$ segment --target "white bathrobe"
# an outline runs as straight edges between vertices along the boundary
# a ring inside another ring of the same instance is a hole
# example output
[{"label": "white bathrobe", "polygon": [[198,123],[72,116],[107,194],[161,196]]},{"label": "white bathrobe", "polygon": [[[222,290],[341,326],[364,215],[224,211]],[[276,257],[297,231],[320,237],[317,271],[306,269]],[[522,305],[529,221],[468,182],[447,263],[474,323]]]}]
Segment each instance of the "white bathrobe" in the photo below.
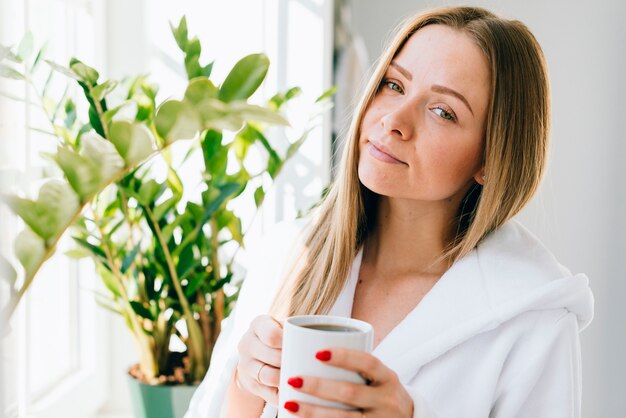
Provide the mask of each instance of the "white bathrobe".
[{"label": "white bathrobe", "polygon": [[[538,239],[516,220],[510,220],[480,243],[472,252],[455,263],[417,305],[374,349],[373,354],[397,374],[414,401],[414,418],[436,417],[441,418],[562,418],[581,417],[581,366],[579,334],[593,318],[593,297],[585,274],[574,275],[557,261]],[[213,354],[210,370],[194,396],[185,418],[216,418],[224,416],[226,391],[237,361],[237,344],[253,318],[267,312],[283,272],[285,260],[304,222],[283,223],[257,250],[233,314],[226,320]],[[360,250],[353,263],[348,282],[329,314],[350,316],[362,254]],[[277,410],[267,404],[261,418],[275,418]]]}]

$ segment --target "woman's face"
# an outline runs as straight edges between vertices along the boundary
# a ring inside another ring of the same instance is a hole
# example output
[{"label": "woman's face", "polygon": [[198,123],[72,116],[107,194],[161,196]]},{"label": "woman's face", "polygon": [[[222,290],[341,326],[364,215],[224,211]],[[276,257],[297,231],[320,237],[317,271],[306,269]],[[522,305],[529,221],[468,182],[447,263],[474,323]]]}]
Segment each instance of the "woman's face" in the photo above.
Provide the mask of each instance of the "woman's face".
[{"label": "woman's face", "polygon": [[460,200],[475,180],[482,184],[482,158],[487,108],[490,94],[490,75],[486,56],[466,33],[441,25],[429,25],[414,33],[393,60],[373,100],[365,112],[360,131],[358,173],[360,180],[368,189],[385,196],[425,201]]}]

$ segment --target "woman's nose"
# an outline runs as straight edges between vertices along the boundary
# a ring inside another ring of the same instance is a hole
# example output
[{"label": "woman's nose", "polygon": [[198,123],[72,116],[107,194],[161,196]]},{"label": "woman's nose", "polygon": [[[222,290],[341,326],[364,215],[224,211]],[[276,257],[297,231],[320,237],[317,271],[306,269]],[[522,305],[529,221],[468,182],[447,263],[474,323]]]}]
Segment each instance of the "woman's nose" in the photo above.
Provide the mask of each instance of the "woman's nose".
[{"label": "woman's nose", "polygon": [[385,133],[395,136],[399,139],[407,140],[412,138],[415,130],[416,114],[415,110],[410,111],[409,107],[406,103],[394,109],[393,109],[383,116],[380,120],[381,125],[385,131]]}]

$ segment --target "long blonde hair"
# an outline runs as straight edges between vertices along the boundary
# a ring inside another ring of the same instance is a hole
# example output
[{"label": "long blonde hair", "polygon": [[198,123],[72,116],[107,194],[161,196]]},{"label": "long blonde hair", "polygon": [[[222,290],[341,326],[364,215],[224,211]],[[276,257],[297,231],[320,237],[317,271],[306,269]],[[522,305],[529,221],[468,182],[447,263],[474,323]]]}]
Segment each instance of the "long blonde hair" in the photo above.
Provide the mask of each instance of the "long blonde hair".
[{"label": "long blonde hair", "polygon": [[491,94],[487,114],[483,161],[487,179],[483,187],[477,183],[464,196],[451,228],[455,232],[440,260],[445,260],[448,266],[469,253],[485,236],[503,224],[521,210],[535,193],[545,170],[548,148],[550,109],[547,70],[541,47],[526,26],[519,21],[503,19],[482,8],[468,7],[451,7],[430,10],[406,20],[378,61],[376,68],[357,106],[349,130],[337,177],[306,230],[296,255],[272,304],[271,313],[278,317],[300,314],[324,314],[331,308],[345,284],[353,259],[373,228],[377,207],[377,195],[363,186],[358,177],[358,146],[361,124],[366,110],[376,93],[390,63],[412,34],[426,25],[441,24],[463,31],[471,37],[486,55],[491,72]]}]

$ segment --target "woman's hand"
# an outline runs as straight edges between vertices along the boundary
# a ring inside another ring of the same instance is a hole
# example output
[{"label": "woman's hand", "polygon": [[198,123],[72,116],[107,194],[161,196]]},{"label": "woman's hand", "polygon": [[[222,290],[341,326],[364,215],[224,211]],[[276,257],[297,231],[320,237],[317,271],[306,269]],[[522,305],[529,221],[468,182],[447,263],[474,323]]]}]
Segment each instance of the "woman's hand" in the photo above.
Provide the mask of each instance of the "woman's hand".
[{"label": "woman's hand", "polygon": [[252,321],[249,329],[243,336],[238,345],[239,357],[235,378],[238,386],[263,399],[268,403],[276,407],[278,403],[278,391],[281,360],[283,331],[280,323],[269,315],[262,315],[257,317]]},{"label": "woman's hand", "polygon": [[319,351],[316,356],[318,360],[332,366],[357,372],[368,381],[368,385],[351,383],[306,376],[290,376],[288,382],[295,390],[328,400],[340,402],[359,409],[351,411],[324,407],[298,401],[287,401],[283,406],[296,416],[322,418],[413,418],[413,400],[399,380],[395,372],[384,365],[379,359],[368,353],[360,351],[338,348]]}]

